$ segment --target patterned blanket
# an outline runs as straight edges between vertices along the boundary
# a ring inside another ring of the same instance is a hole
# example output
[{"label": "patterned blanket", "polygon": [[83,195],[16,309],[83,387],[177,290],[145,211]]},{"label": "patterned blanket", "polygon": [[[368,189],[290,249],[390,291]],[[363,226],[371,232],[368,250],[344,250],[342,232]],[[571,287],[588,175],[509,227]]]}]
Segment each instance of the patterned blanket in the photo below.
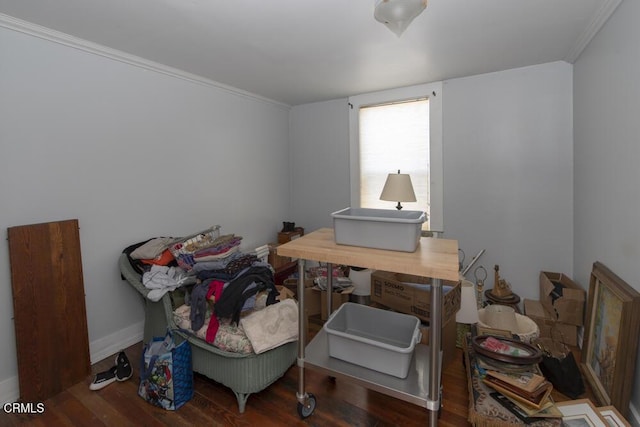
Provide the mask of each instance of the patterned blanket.
[{"label": "patterned blanket", "polygon": [[244,329],[251,343],[256,355],[281,345],[298,339],[298,307],[297,302],[293,299],[284,299],[286,300],[268,306],[262,310],[256,311],[240,320],[240,324]]}]

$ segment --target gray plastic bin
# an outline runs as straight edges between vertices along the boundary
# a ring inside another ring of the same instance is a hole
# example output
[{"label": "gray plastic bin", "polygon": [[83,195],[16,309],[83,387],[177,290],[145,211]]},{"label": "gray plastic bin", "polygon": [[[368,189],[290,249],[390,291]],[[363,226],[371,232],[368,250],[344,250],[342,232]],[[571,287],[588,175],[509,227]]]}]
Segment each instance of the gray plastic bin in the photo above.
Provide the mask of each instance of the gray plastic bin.
[{"label": "gray plastic bin", "polygon": [[328,342],[329,356],[336,358],[370,369],[400,378],[407,378],[415,346],[421,340],[420,321],[417,317],[405,314],[348,302],[341,305],[339,309],[334,312],[323,327],[327,334]]},{"label": "gray plastic bin", "polygon": [[426,213],[421,211],[360,208],[347,208],[342,210],[332,213],[336,245],[340,244],[406,252],[414,252],[417,248],[420,239],[422,225],[426,220]]}]

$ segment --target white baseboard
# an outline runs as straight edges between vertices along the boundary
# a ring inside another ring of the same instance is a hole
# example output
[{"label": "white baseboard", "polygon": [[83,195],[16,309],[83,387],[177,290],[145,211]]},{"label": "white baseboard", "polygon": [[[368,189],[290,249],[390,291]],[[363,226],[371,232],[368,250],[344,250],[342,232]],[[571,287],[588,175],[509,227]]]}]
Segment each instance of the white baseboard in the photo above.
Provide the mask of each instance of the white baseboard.
[{"label": "white baseboard", "polygon": [[131,326],[94,341],[90,343],[90,354],[91,364],[94,364],[102,360],[119,352],[119,351],[136,343],[142,341],[144,332],[144,320]]},{"label": "white baseboard", "polygon": [[[140,322],[90,343],[90,355],[91,365],[116,354],[121,350],[143,340],[144,322]],[[19,383],[18,376],[14,376],[0,382],[0,402],[3,406],[5,403],[16,402],[19,398]]]},{"label": "white baseboard", "polygon": [[14,402],[18,400],[19,396],[19,385],[18,376],[14,376],[0,382],[0,402],[4,405],[5,403]]}]

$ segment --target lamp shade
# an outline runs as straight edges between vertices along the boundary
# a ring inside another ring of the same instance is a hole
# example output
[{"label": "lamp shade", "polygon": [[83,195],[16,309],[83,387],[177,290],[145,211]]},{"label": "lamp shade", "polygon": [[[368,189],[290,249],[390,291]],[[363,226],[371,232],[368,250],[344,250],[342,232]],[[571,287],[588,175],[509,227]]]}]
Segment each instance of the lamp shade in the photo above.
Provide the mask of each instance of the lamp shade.
[{"label": "lamp shade", "polygon": [[476,298],[476,292],[474,284],[467,280],[461,280],[461,305],[459,310],[456,315],[456,323],[473,324],[477,323],[479,319]]},{"label": "lamp shade", "polygon": [[415,202],[416,198],[410,176],[407,174],[401,174],[398,170],[398,174],[389,174],[386,181],[379,200],[402,202]]},{"label": "lamp shade", "polygon": [[375,19],[385,25],[399,37],[400,37],[413,20],[426,8],[427,0],[376,0],[374,15]]},{"label": "lamp shade", "polygon": [[507,330],[513,333],[517,333],[518,329],[516,315],[514,308],[507,306],[496,304],[490,304],[485,310],[485,316],[486,322],[491,328]]}]

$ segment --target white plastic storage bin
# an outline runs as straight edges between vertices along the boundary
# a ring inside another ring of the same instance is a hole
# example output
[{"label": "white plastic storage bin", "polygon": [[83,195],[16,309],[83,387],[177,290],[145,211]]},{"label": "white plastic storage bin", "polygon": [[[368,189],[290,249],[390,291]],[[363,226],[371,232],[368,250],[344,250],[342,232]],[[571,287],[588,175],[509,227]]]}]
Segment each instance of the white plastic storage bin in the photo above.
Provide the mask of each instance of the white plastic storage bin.
[{"label": "white plastic storage bin", "polygon": [[417,317],[354,303],[345,303],[333,313],[323,327],[327,334],[328,342],[329,356],[336,358],[370,369],[400,378],[407,378],[415,346],[421,340],[420,321]]},{"label": "white plastic storage bin", "polygon": [[332,213],[336,245],[339,244],[408,252],[414,252],[417,248],[420,239],[422,225],[426,220],[426,213],[421,211],[360,208],[348,208]]}]

